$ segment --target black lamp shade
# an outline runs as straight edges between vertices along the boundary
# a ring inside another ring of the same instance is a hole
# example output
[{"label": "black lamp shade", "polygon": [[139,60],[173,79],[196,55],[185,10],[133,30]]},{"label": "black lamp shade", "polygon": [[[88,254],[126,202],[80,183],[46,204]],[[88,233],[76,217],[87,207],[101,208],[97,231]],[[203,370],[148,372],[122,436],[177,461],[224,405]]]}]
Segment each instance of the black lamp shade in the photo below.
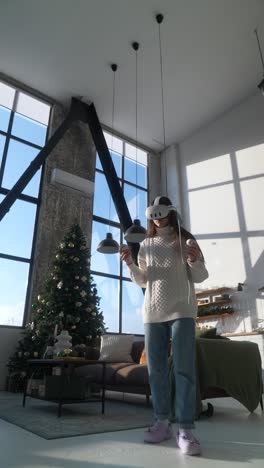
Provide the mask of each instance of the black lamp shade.
[{"label": "black lamp shade", "polygon": [[124,237],[127,242],[136,243],[142,242],[146,237],[146,228],[142,227],[139,219],[135,219],[133,223],[126,231],[124,235]]},{"label": "black lamp shade", "polygon": [[264,96],[264,77],[260,83],[259,83],[258,87],[260,90],[263,96]]},{"label": "black lamp shade", "polygon": [[98,244],[97,251],[104,254],[113,254],[118,253],[119,249],[119,245],[114,239],[113,241],[112,235],[111,233],[107,233],[106,238]]}]

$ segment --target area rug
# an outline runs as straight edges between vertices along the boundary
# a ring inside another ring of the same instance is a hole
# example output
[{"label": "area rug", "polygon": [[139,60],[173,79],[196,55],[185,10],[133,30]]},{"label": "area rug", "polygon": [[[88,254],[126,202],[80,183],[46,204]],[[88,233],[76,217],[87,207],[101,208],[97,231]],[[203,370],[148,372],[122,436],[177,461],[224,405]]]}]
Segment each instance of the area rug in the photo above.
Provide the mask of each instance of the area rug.
[{"label": "area rug", "polygon": [[150,424],[152,416],[152,409],[145,404],[144,400],[127,402],[111,398],[106,400],[105,405],[105,414],[101,415],[101,402],[96,402],[64,405],[62,408],[62,415],[59,419],[57,416],[57,404],[35,399],[28,397],[24,408],[22,405],[22,394],[17,394],[5,392],[0,392],[0,418],[6,421],[48,440],[69,437],[108,432],[113,432],[145,427]]}]

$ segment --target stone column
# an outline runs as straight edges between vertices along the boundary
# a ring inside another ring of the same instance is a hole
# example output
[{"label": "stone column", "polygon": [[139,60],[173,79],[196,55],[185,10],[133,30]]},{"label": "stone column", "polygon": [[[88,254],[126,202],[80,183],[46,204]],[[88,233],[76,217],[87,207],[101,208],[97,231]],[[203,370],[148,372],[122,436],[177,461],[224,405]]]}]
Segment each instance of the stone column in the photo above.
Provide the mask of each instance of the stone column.
[{"label": "stone column", "polygon": [[[94,182],[95,172],[95,168],[96,150],[87,124],[77,122],[67,131],[63,138],[57,145],[46,161],[44,177],[41,196],[41,203],[37,229],[37,235],[31,286],[31,299],[29,302],[28,318],[30,316],[32,299],[43,292],[45,288],[45,281],[53,263],[55,251],[66,233],[74,223],[78,223],[87,239],[87,244],[90,248],[91,240],[91,229],[93,202],[93,198],[79,191],[63,186],[50,184],[52,169],[55,168],[61,169],[67,172]],[[50,137],[65,118],[66,114],[61,107],[55,106],[53,109],[53,114],[50,131]]]}]

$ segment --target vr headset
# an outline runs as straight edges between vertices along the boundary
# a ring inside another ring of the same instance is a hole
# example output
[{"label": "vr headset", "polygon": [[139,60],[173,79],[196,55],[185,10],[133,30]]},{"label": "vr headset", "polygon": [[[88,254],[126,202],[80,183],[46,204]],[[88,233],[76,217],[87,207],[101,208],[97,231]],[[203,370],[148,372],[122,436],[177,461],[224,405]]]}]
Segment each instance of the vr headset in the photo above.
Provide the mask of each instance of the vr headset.
[{"label": "vr headset", "polygon": [[163,218],[167,217],[170,211],[175,211],[178,215],[176,207],[172,205],[165,205],[159,204],[159,202],[162,197],[160,196],[154,200],[154,204],[151,206],[147,207],[145,214],[148,220],[162,219]]}]

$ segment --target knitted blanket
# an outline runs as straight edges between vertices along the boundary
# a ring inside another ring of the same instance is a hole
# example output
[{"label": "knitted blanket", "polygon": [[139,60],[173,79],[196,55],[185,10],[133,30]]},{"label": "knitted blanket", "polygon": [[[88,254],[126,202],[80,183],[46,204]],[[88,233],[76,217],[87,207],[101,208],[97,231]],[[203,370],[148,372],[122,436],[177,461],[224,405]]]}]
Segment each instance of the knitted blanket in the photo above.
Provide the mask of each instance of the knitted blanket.
[{"label": "knitted blanket", "polygon": [[[234,398],[244,405],[248,411],[253,412],[259,404],[262,392],[262,379],[261,358],[258,345],[254,343],[246,341],[237,341],[217,339],[197,338],[196,341],[196,419],[198,419],[202,409],[202,400],[206,398],[207,390],[214,388],[222,389],[230,396]],[[172,355],[169,359],[170,404],[171,410],[171,419],[175,420],[175,407],[176,389]]]}]

